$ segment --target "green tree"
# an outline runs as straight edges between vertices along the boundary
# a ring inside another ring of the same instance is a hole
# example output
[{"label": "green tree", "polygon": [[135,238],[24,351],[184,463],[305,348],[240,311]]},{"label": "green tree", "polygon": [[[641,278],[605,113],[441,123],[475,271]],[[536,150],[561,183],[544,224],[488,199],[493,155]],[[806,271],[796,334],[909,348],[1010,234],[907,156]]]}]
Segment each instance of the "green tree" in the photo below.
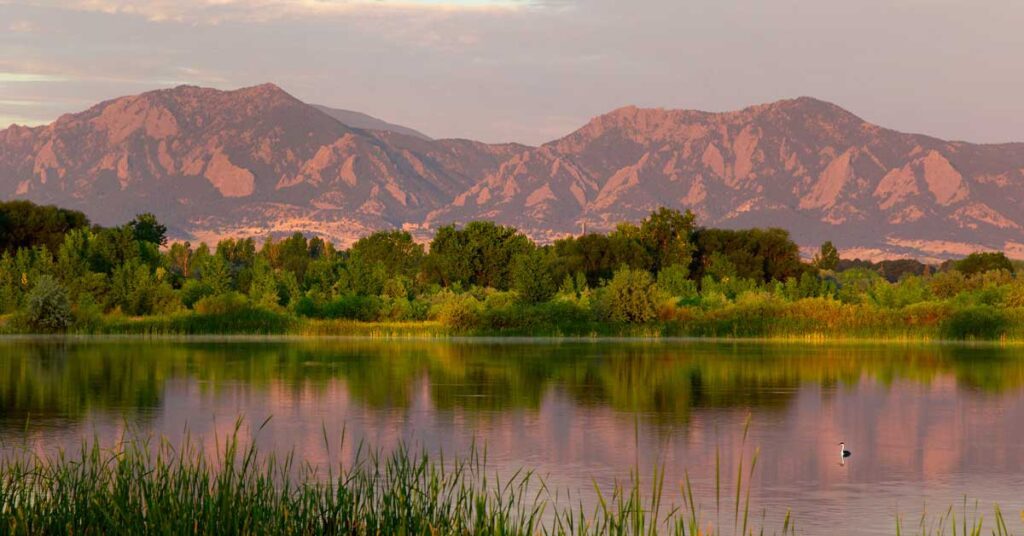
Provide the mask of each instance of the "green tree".
[{"label": "green tree", "polygon": [[411,279],[416,277],[421,267],[422,262],[425,255],[423,245],[416,243],[408,232],[396,230],[376,232],[355,242],[349,250],[350,258],[369,265],[381,264],[389,275],[400,275]]},{"label": "green tree", "polygon": [[89,253],[91,270],[99,273],[112,274],[115,267],[123,265],[133,259],[142,259],[141,249],[131,229],[124,227],[103,229],[96,233],[90,243]]},{"label": "green tree", "polygon": [[183,280],[192,277],[194,254],[190,243],[186,241],[173,243],[168,250],[166,254],[166,263],[172,276],[179,280]]},{"label": "green tree", "polygon": [[0,203],[0,253],[5,252],[14,253],[17,249],[44,246],[52,252],[56,252],[62,243],[67,232],[77,229],[85,229],[89,227],[89,219],[81,212],[50,206],[40,206],[28,201],[16,200]]},{"label": "green tree", "polygon": [[1016,271],[1012,262],[1001,252],[979,252],[971,254],[965,258],[957,262],[955,266],[957,270],[968,276],[994,270],[1005,270],[1012,274]]},{"label": "green tree", "polygon": [[762,282],[781,281],[800,276],[806,269],[799,256],[799,247],[791,240],[788,232],[781,229],[758,229],[734,230],[701,228],[694,232],[696,249],[691,267],[691,276],[700,281],[704,277],[706,269],[712,265],[710,258],[716,254],[726,257],[735,269],[735,277],[757,280]]},{"label": "green tree", "polygon": [[162,268],[154,273],[149,266],[136,259],[134,259],[122,265],[115,267],[114,272],[111,276],[110,306],[119,308],[127,315],[147,315],[157,313],[167,313],[172,312],[180,308],[180,301],[169,284],[162,280],[165,273]]},{"label": "green tree", "polygon": [[695,215],[687,209],[685,214],[673,209],[662,207],[642,221],[639,230],[639,239],[649,253],[651,260],[650,270],[655,273],[659,272],[662,268],[672,265],[689,265],[692,259],[694,248],[691,242],[691,235],[694,229]]},{"label": "green tree", "polygon": [[278,287],[278,283],[273,270],[269,262],[264,257],[258,257],[254,263],[252,282],[249,292],[249,298],[255,305],[274,310],[279,308],[281,301]]},{"label": "green tree", "polygon": [[532,250],[535,246],[527,237],[512,227],[498,225],[492,222],[473,221],[460,230],[451,225],[440,228],[431,243],[426,265],[427,274],[433,280],[447,287],[455,284],[472,285],[507,290],[511,287],[511,261],[518,255]]},{"label": "green tree", "polygon": [[550,253],[545,249],[537,249],[521,254],[514,259],[512,269],[512,289],[516,291],[520,299],[528,303],[539,303],[547,301],[554,296],[558,289],[552,268],[552,261]]},{"label": "green tree", "polygon": [[17,270],[14,258],[9,251],[3,251],[0,255],[0,314],[7,313],[14,311],[19,307],[23,293],[21,273]]},{"label": "green tree", "polygon": [[157,221],[156,217],[151,213],[144,213],[136,216],[127,226],[131,231],[136,241],[146,242],[160,246],[166,245],[167,241],[167,227]]},{"label": "green tree", "polygon": [[812,263],[818,268],[822,270],[835,270],[839,262],[839,254],[837,249],[831,241],[825,241],[820,247],[819,251],[815,256]]},{"label": "green tree", "polygon": [[201,258],[201,263],[198,267],[199,280],[208,285],[212,290],[214,295],[222,294],[232,290],[232,279],[231,268],[226,260],[221,255],[206,255]]},{"label": "green tree", "polygon": [[294,275],[297,281],[301,284],[304,279],[306,270],[310,261],[307,238],[300,232],[295,232],[289,237],[276,244],[277,252],[277,258],[280,265],[274,266],[286,273],[290,273]]}]

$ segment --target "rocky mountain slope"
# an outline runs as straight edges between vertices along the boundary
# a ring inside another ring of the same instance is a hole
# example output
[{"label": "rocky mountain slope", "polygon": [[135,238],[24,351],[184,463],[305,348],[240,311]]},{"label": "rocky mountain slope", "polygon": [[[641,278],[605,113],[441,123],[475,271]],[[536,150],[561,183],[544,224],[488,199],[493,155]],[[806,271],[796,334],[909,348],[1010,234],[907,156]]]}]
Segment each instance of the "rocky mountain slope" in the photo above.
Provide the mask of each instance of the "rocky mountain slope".
[{"label": "rocky mountain slope", "polygon": [[320,234],[342,244],[374,228],[406,227],[423,236],[438,225],[484,218],[515,225],[542,241],[577,232],[583,225],[592,230],[611,229],[619,220],[638,220],[660,205],[694,210],[702,224],[731,227],[778,226],[790,229],[800,244],[810,247],[830,238],[848,253],[875,258],[907,254],[939,259],[989,247],[1024,256],[1024,144],[978,145],[892,131],[868,123],[835,105],[809,98],[781,101],[729,113],[623,108],[596,118],[575,132],[537,148],[514,144],[492,145],[465,140],[433,140],[385,122],[349,120],[301,102],[272,84],[226,92],[186,86],[111,100],[43,127],[11,127],[0,132],[0,198],[24,198],[81,209],[98,223],[118,223],[141,211],[151,211],[170,224],[177,236],[209,240],[235,234],[259,236],[297,231]]},{"label": "rocky mountain slope", "polygon": [[360,112],[350,110],[338,109],[320,105],[314,105],[317,109],[334,118],[346,125],[355,128],[370,130],[386,131],[415,137],[430,141],[431,138],[423,133],[411,128],[387,122]]},{"label": "rocky mountain slope", "polygon": [[661,205],[692,209],[703,224],[731,227],[780,226],[791,230],[801,244],[809,247],[829,238],[847,250],[873,257],[903,253],[938,257],[963,254],[981,247],[1024,251],[1024,144],[978,145],[896,132],[875,126],[832,104],[805,97],[724,113],[626,108],[598,117],[571,135],[517,155],[447,206],[428,215],[430,222],[487,218],[513,223],[535,234],[572,231],[585,222],[591,229],[608,229],[618,221],[635,219]]}]

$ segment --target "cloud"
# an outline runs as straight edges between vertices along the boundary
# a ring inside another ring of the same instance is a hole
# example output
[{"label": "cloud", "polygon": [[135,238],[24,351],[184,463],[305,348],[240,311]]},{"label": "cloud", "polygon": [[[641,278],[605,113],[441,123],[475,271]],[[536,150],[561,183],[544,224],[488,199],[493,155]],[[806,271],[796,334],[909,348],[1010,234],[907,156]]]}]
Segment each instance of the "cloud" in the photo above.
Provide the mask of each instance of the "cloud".
[{"label": "cloud", "polygon": [[217,24],[230,21],[265,22],[282,18],[312,16],[384,13],[382,14],[436,12],[442,13],[471,12],[498,12],[519,10],[543,5],[545,0],[151,0],[144,2],[133,0],[30,0],[31,5],[78,11],[135,15],[156,22],[170,21],[197,24]]},{"label": "cloud", "polygon": [[65,77],[35,73],[19,72],[6,72],[0,71],[0,84],[7,83],[22,83],[45,82],[55,82],[66,81]]},{"label": "cloud", "polygon": [[38,28],[32,21],[26,20],[17,20],[11,22],[8,26],[8,31],[15,33],[34,33]]}]

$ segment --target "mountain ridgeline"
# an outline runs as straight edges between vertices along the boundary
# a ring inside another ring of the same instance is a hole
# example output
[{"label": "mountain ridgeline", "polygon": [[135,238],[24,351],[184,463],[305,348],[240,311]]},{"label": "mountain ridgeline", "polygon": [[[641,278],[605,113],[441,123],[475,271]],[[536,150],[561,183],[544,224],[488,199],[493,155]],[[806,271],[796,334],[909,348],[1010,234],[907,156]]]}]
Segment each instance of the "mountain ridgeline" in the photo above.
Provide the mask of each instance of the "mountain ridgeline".
[{"label": "mountain ridgeline", "polygon": [[571,134],[538,147],[430,138],[418,132],[361,114],[305,104],[271,83],[232,91],[185,86],[110,100],[40,127],[12,126],[0,132],[0,199],[24,199],[81,210],[99,224],[113,224],[150,211],[168,224],[174,237],[213,242],[222,237],[281,235],[301,230],[345,245],[376,229],[404,228],[423,238],[442,225],[484,219],[517,227],[542,242],[588,229],[606,231],[621,221],[638,221],[660,206],[693,210],[702,225],[732,228],[757,226],[786,227],[804,248],[832,239],[847,256],[945,258],[991,248],[1024,255],[1024,144],[979,145],[893,131],[870,124],[835,105],[805,97],[723,113],[626,107],[598,117]]}]

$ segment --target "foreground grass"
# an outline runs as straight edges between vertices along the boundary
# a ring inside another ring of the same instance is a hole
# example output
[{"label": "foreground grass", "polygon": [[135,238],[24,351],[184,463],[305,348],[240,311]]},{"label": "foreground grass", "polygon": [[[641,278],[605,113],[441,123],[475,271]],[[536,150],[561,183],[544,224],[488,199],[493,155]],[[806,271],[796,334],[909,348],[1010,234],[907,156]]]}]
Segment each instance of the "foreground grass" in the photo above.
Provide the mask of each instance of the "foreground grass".
[{"label": "foreground grass", "polygon": [[[46,458],[26,451],[0,458],[0,534],[341,534],[360,535],[409,534],[636,535],[797,534],[796,524],[787,511],[780,527],[757,526],[765,514],[750,511],[751,479],[758,464],[757,450],[749,460],[741,456],[734,478],[716,462],[714,497],[705,510],[686,476],[680,490],[684,501],[678,508],[663,505],[665,474],[657,469],[643,484],[635,469],[628,483],[601,490],[595,483],[596,505],[592,508],[548,488],[543,478],[523,469],[505,480],[488,474],[485,456],[474,450],[466,459],[452,461],[413,452],[402,446],[387,456],[359,447],[351,464],[328,469],[326,475],[287,456],[282,460],[261,454],[253,445],[243,449],[238,441],[241,421],[212,458],[190,439],[176,447],[165,441],[124,440],[111,450],[84,442],[78,456],[54,455]],[[962,509],[951,507],[937,518],[922,517],[916,524],[898,516],[894,522],[894,534],[953,535],[1010,534],[998,505],[990,522],[965,500]],[[736,490],[724,489],[733,478]]]},{"label": "foreground grass", "polygon": [[[359,448],[353,464],[319,473],[307,465],[296,466],[292,456],[283,460],[261,455],[255,447],[240,448],[237,428],[212,460],[189,439],[180,448],[163,441],[154,446],[147,441],[128,440],[111,450],[84,443],[79,456],[67,457],[62,453],[46,458],[29,453],[0,460],[0,534],[149,534],[526,534],[716,534],[713,526],[703,523],[691,488],[684,489],[685,507],[668,509],[661,504],[664,473],[655,473],[649,488],[643,489],[636,473],[628,485],[597,491],[599,502],[592,510],[550,491],[542,479],[524,470],[505,480],[487,475],[486,458],[475,451],[465,460],[453,462],[414,454],[403,446],[386,456]],[[747,483],[744,507],[735,506],[734,530],[744,535],[751,525],[749,503],[750,487]],[[794,527],[787,516],[780,533],[793,533]],[[742,465],[737,490],[745,482]]]}]

